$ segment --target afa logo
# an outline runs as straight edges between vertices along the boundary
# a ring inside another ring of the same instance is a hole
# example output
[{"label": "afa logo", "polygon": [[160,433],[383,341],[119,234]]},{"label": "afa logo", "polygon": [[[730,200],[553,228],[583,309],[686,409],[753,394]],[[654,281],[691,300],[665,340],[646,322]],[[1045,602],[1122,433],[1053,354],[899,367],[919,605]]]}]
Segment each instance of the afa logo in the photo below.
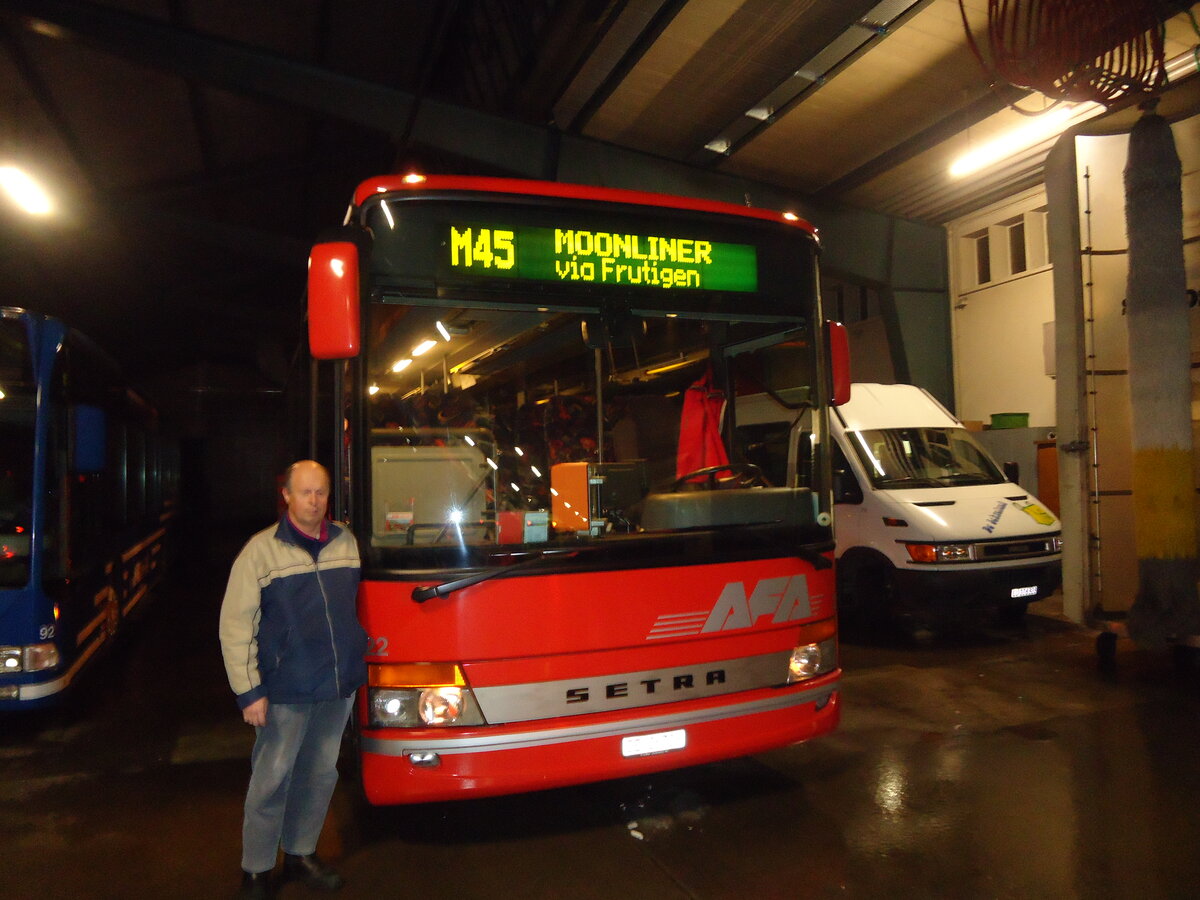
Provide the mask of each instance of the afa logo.
[{"label": "afa logo", "polygon": [[752,628],[768,616],[772,624],[802,621],[826,613],[828,601],[824,595],[810,595],[807,578],[804,574],[760,579],[749,593],[742,582],[730,582],[726,584],[710,609],[684,613],[659,615],[647,636],[647,640],[692,636],[700,634]]}]

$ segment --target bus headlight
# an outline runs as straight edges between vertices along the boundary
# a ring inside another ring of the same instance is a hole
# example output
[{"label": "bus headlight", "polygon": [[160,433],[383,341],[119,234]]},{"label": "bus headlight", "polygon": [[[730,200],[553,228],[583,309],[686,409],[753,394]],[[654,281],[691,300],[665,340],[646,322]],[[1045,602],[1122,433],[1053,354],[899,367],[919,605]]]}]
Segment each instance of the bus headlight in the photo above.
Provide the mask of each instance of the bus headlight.
[{"label": "bus headlight", "polygon": [[53,643],[43,643],[26,646],[24,650],[24,665],[26,671],[37,671],[55,667],[59,664],[60,659],[57,646]]},{"label": "bus headlight", "polygon": [[55,667],[60,663],[60,656],[57,646],[51,642],[22,646],[8,646],[0,647],[0,674],[39,671]]},{"label": "bus headlight", "polygon": [[418,721],[416,710],[419,693],[413,690],[372,688],[369,691],[369,717],[372,727],[393,727],[414,726]]},{"label": "bus headlight", "polygon": [[481,725],[486,724],[473,693],[466,684],[461,668],[452,664],[371,664],[369,668],[368,705],[370,727],[435,727]]},{"label": "bus headlight", "polygon": [[787,683],[791,684],[804,681],[833,670],[837,667],[837,648],[835,638],[798,646],[793,649],[789,662]]},{"label": "bus headlight", "polygon": [[427,688],[421,692],[418,703],[418,711],[422,723],[428,725],[455,725],[461,717],[464,709],[464,688],[456,686],[441,687]]}]

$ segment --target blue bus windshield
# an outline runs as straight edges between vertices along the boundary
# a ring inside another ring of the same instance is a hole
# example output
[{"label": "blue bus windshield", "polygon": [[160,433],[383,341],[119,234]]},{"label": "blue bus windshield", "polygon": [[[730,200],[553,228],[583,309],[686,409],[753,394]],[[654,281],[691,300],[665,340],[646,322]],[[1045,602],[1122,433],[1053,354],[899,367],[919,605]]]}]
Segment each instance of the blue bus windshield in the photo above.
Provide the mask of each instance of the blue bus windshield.
[{"label": "blue bus windshield", "polygon": [[22,322],[14,319],[0,319],[0,587],[23,586],[28,580],[31,525],[35,403],[36,392],[28,347],[27,334]]}]

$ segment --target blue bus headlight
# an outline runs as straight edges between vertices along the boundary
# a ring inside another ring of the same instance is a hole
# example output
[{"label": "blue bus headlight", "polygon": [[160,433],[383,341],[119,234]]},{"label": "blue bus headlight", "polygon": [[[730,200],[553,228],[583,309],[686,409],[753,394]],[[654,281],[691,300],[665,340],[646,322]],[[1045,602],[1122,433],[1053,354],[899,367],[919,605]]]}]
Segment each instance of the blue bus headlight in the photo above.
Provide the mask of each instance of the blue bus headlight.
[{"label": "blue bus headlight", "polygon": [[31,645],[0,647],[0,674],[10,674],[24,671],[28,672],[45,670],[57,666],[61,660],[57,646],[51,642]]},{"label": "blue bus headlight", "polygon": [[55,667],[59,664],[60,658],[57,646],[53,643],[42,643],[28,646],[24,648],[24,665],[26,671],[38,671]]}]

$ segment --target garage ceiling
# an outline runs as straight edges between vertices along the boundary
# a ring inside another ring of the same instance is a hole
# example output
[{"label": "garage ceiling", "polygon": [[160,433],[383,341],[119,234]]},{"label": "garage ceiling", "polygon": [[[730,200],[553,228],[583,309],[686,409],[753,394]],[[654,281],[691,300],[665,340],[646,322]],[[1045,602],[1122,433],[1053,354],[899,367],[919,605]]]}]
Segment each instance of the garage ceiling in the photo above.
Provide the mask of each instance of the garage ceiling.
[{"label": "garage ceiling", "polygon": [[[64,316],[143,374],[226,364],[254,369],[265,384],[281,384],[299,345],[306,249],[320,229],[340,221],[353,186],[366,177],[415,166],[431,171],[507,174],[490,149],[522,133],[579,137],[765,183],[800,195],[940,224],[1039,180],[1047,142],[979,175],[953,180],[947,172],[953,158],[1026,119],[1005,104],[1041,109],[1043,97],[992,88],[966,41],[963,16],[978,35],[987,23],[985,0],[878,0],[412,0],[4,0],[0,7],[0,165],[16,161],[43,179],[57,199],[56,214],[32,219],[0,203],[0,302]],[[1167,21],[1166,58],[1174,59],[1175,113],[1193,112],[1195,22],[1186,10]]]}]

